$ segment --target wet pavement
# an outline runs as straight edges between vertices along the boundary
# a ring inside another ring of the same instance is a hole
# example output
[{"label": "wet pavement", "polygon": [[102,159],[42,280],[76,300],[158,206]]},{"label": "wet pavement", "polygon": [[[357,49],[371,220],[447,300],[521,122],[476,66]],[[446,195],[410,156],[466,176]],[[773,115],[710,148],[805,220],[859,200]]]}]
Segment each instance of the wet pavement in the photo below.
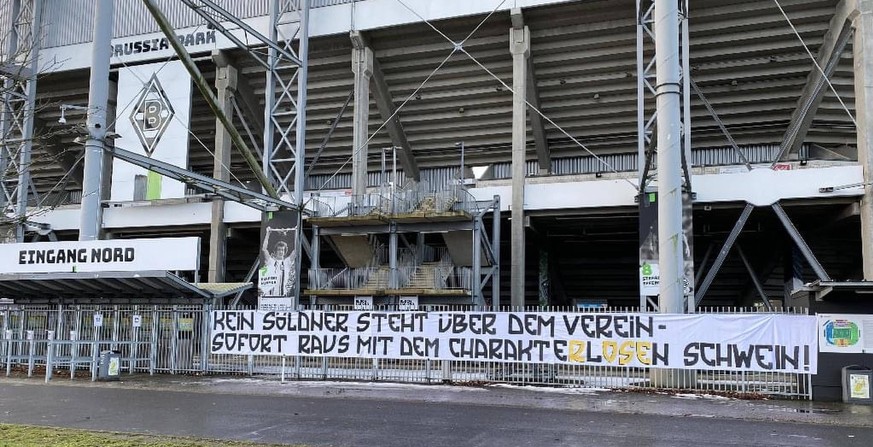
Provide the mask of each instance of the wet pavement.
[{"label": "wet pavement", "polygon": [[357,445],[405,446],[410,445],[605,445],[609,446],[674,445],[800,445],[873,446],[873,407],[835,403],[765,400],[752,401],[693,394],[652,394],[598,390],[495,386],[480,387],[352,382],[279,381],[241,377],[206,377],[133,375],[116,382],[95,382],[57,378],[47,385],[40,380],[0,378],[0,421],[101,430],[247,440],[264,442],[346,446]]}]

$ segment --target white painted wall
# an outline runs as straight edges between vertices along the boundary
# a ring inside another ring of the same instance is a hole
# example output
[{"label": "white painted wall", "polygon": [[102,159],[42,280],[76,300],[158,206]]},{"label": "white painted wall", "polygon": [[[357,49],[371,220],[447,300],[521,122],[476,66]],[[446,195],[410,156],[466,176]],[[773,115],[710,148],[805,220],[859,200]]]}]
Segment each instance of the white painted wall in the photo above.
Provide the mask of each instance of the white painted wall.
[{"label": "white painted wall", "polygon": [[[823,199],[837,197],[859,197],[863,192],[861,188],[849,188],[829,193],[820,193],[818,188],[863,183],[861,167],[856,165],[845,166],[779,171],[757,169],[751,172],[739,173],[695,175],[693,179],[694,190],[697,194],[696,204],[709,204],[729,202],[747,202],[763,207],[784,199]],[[532,183],[529,178],[525,193],[525,211],[602,208],[635,206],[636,188],[623,179],[598,179],[587,181],[561,181],[555,178],[553,182]],[[211,203],[205,202],[166,205],[122,206],[111,207],[104,210],[104,228],[108,230],[126,228],[153,228],[194,225],[209,225],[211,217]],[[60,208],[40,214],[40,222],[48,223],[56,230],[74,230],[78,228],[79,209],[75,208]],[[225,223],[257,223],[262,218],[259,211],[237,203],[226,203]],[[477,200],[491,200],[495,194],[500,195],[502,212],[509,209],[511,187],[507,185],[474,187],[470,191]],[[321,198],[337,211],[350,200],[344,191],[321,191]]]},{"label": "white painted wall", "polygon": [[[496,9],[498,14],[507,14],[509,9],[516,7],[521,8],[568,2],[568,0],[403,0],[410,10],[396,0],[369,0],[358,2],[312,9],[310,13],[310,38],[336,34],[347,34],[352,29],[367,30],[420,22],[418,15],[428,20],[439,20],[463,16],[487,14]],[[40,65],[44,71],[65,71],[85,68],[90,66],[91,43],[86,43],[40,50]],[[175,53],[170,49],[119,57],[111,57],[112,65],[150,60],[165,60]],[[190,53],[202,53],[217,49],[231,48],[235,45],[218,32],[214,43],[186,47]],[[270,17],[257,17],[243,20],[262,35],[269,35]],[[163,37],[163,33],[150,33],[142,35],[113,39],[112,45]],[[177,29],[177,35],[206,30],[204,26]],[[256,42],[238,30],[233,33],[243,41]]]}]

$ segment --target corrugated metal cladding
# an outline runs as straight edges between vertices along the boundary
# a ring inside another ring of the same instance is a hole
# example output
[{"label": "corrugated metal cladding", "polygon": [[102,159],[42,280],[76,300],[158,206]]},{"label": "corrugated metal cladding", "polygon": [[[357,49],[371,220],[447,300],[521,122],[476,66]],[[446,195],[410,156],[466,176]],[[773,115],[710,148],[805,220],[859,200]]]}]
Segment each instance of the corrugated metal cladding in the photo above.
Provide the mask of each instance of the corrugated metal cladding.
[{"label": "corrugated metal cladding", "polygon": [[[559,158],[552,160],[552,170],[554,175],[593,174],[600,172],[628,172],[637,170],[637,154],[608,154],[600,156],[600,161],[591,156]],[[695,150],[692,154],[692,166],[723,166],[738,165],[743,163],[733,147],[718,147]],[[351,174],[340,174],[332,177],[325,174],[308,177],[305,188],[310,190],[321,189],[346,189],[351,187]],[[780,145],[753,145],[740,148],[750,163],[771,163],[780,150]],[[420,173],[422,182],[426,182],[432,185],[445,185],[458,178],[458,167],[453,167],[422,169]],[[511,163],[504,162],[492,164],[490,179],[511,179]],[[382,172],[370,172],[368,176],[369,186],[376,186],[382,183]],[[538,171],[537,161],[527,161],[526,170],[528,176],[535,175]],[[806,158],[808,153],[808,145],[803,145],[799,155],[801,159]],[[399,186],[403,184],[403,172],[398,170]],[[385,178],[390,178],[390,171]]]},{"label": "corrugated metal cladding", "polygon": [[[96,13],[96,4],[94,0],[44,0],[43,23],[47,34],[43,44],[44,48],[86,43],[92,41],[93,29],[93,20]],[[141,0],[115,0],[114,37],[118,38],[143,34],[158,32],[157,26]],[[240,18],[247,18],[269,15],[272,0],[213,0],[220,6]],[[158,4],[175,28],[191,27],[204,24],[203,20],[178,0],[158,0]],[[330,6],[351,2],[354,0],[311,0],[311,8]],[[8,2],[1,2],[3,10],[11,7]]]},{"label": "corrugated metal cladding", "polygon": [[[11,15],[12,7],[12,2],[8,1],[0,2],[0,36],[8,36],[12,26],[12,19]],[[0,52],[8,50],[4,47],[0,48]]]}]

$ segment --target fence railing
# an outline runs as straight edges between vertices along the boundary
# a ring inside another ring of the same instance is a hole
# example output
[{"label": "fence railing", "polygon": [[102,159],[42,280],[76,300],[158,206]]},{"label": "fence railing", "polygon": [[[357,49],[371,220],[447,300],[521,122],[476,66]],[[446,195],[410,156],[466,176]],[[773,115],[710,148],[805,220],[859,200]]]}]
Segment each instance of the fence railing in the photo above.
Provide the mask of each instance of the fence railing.
[{"label": "fence railing", "polygon": [[[108,350],[118,353],[123,373],[219,374],[257,375],[281,379],[308,379],[377,380],[418,383],[461,382],[494,382],[568,387],[634,389],[651,388],[653,369],[641,367],[621,367],[601,365],[567,365],[453,360],[381,359],[322,356],[285,356],[211,354],[208,346],[210,313],[208,306],[10,306],[0,305],[0,365],[7,376],[13,373],[31,375],[43,373],[48,381],[54,376],[89,377],[95,380],[101,352]],[[803,373],[692,370],[683,389],[710,392],[744,393],[806,399],[811,399],[811,374]],[[470,310],[462,306],[422,305],[419,310],[439,312]],[[561,308],[500,309],[504,311],[579,312],[575,307]],[[722,308],[706,310],[710,313],[738,313],[763,312],[757,308]],[[587,310],[583,312],[621,313],[636,312],[634,308]],[[781,314],[806,314],[806,309],[778,309]],[[390,305],[382,305],[378,311],[396,310]],[[315,306],[316,310],[336,310],[329,306]]]}]

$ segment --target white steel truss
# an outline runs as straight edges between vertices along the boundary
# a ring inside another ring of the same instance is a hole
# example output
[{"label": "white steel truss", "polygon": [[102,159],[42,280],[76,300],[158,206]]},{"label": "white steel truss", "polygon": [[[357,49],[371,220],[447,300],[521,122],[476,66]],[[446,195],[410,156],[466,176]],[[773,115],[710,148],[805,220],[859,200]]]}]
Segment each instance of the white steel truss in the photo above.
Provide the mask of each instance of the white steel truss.
[{"label": "white steel truss", "polygon": [[[656,75],[656,68],[654,48],[655,35],[654,28],[654,0],[637,0],[637,43],[636,48],[637,64],[638,122],[638,167],[640,192],[644,193],[650,179],[654,177],[655,167],[653,132],[656,126],[657,119],[654,105],[656,93],[654,82]],[[690,85],[690,53],[688,23],[688,0],[679,0],[679,7],[680,53],[681,60],[682,126],[683,171],[686,190],[690,191],[691,136]]]},{"label": "white steel truss", "polygon": [[[656,100],[656,82],[655,25],[655,0],[636,0],[637,31],[636,40],[638,112],[638,161],[639,202],[642,207],[646,192],[656,191],[649,183],[656,178],[656,151],[655,130],[657,125]],[[691,121],[690,98],[691,93],[689,29],[688,25],[688,0],[678,0],[678,20],[681,82],[681,103],[680,112],[682,137],[681,142],[682,149],[683,201],[683,214],[690,213],[690,203],[692,199],[691,176]],[[686,261],[686,281],[685,306],[687,312],[695,309],[694,295],[693,273],[688,274],[689,270],[693,272],[693,262],[691,216],[683,216],[684,232],[689,240],[688,249],[685,254]],[[654,301],[640,293],[640,309],[657,308]]]},{"label": "white steel truss", "polygon": [[27,220],[27,207],[30,193],[36,198],[37,194],[30,175],[31,154],[35,113],[36,78],[38,65],[39,34],[41,18],[42,0],[15,0],[12,5],[11,23],[8,29],[6,55],[0,55],[0,82],[3,86],[0,95],[0,168],[0,208],[2,208],[3,230],[14,226],[14,239],[19,242],[23,241]]}]

